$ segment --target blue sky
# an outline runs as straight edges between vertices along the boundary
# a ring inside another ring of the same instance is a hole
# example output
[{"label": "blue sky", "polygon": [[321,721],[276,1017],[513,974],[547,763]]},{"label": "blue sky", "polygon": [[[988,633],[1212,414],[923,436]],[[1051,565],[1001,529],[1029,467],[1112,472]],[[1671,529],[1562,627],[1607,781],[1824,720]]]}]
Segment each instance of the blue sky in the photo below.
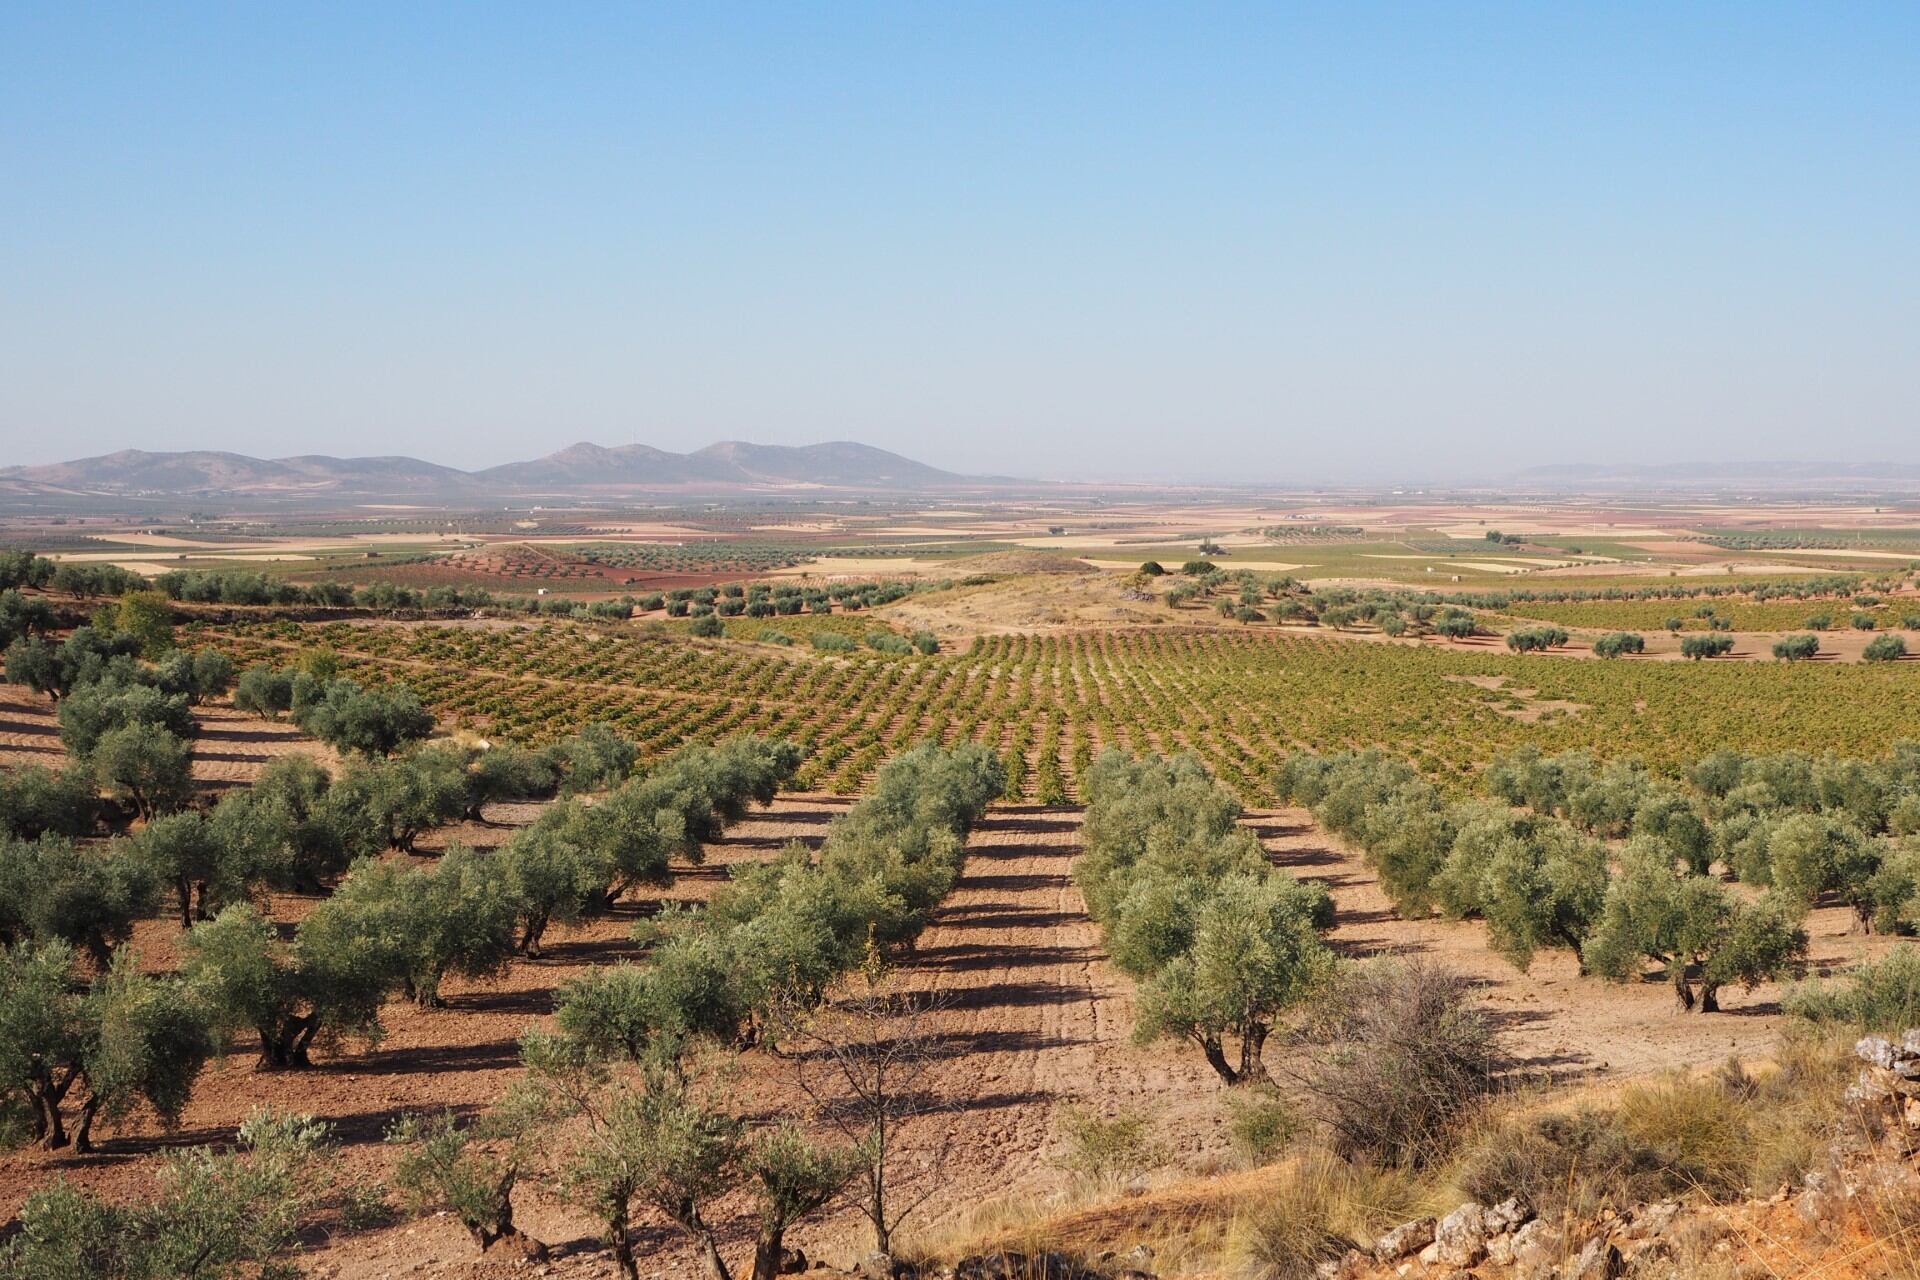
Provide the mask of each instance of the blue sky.
[{"label": "blue sky", "polygon": [[1916,458],[1920,429],[1920,6],[1906,5],[481,5],[72,5],[10,0],[0,14],[0,462],[37,462],[124,447],[412,454],[468,467],[539,454],[579,439],[692,448],[723,437],[785,443],[853,437],[962,470],[1085,478],[1452,479],[1571,459]]}]

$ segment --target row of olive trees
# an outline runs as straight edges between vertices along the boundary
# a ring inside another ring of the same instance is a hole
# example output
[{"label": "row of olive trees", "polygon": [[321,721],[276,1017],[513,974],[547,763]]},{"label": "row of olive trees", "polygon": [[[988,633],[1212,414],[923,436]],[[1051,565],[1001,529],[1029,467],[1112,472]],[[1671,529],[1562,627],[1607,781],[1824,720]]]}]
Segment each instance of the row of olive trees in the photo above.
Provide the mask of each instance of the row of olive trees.
[{"label": "row of olive trees", "polygon": [[1920,762],[1920,743],[1896,742],[1885,758],[1865,760],[1792,751],[1755,755],[1721,751],[1696,763],[1683,784],[1654,778],[1637,760],[1626,758],[1600,765],[1580,751],[1549,757],[1527,748],[1496,760],[1488,770],[1488,788],[1511,803],[1565,816],[1583,828],[1608,837],[1650,834],[1664,838],[1700,874],[1715,868],[1746,883],[1777,888],[1794,900],[1810,904],[1826,895],[1836,896],[1852,908],[1862,929],[1906,932],[1920,920]]},{"label": "row of olive trees", "polygon": [[1323,887],[1301,883],[1268,863],[1256,834],[1238,824],[1239,803],[1191,757],[1136,759],[1110,749],[1096,760],[1088,776],[1083,855],[1074,871],[1093,918],[1103,926],[1108,953],[1140,983],[1140,1011],[1136,1032],[1141,1038],[1172,1037],[1192,1041],[1228,1085],[1265,1082],[1263,1050],[1278,1020],[1316,989],[1332,974],[1333,958],[1318,932],[1332,923],[1332,904]]},{"label": "row of olive trees", "polygon": [[[82,835],[102,815],[92,801],[99,792],[143,819],[186,802],[191,793],[188,740],[197,731],[191,706],[222,694],[232,681],[231,665],[222,655],[169,650],[164,632],[152,634],[107,625],[79,627],[57,645],[40,633],[19,637],[7,648],[6,677],[56,699],[59,735],[69,755],[66,777],[57,783],[38,773],[25,783],[0,790],[0,820],[10,831],[29,832],[52,830]],[[159,660],[144,660],[158,646]]]},{"label": "row of olive trees", "polygon": [[[1409,766],[1377,752],[1289,757],[1276,779],[1280,796],[1309,806],[1323,824],[1361,848],[1399,911],[1415,917],[1437,909],[1452,917],[1483,919],[1493,947],[1524,973],[1540,948],[1569,950],[1584,971],[1622,982],[1639,976],[1644,960],[1662,965],[1682,1008],[1714,1011],[1720,987],[1736,982],[1750,986],[1786,971],[1805,954],[1807,898],[1783,891],[1745,899],[1708,871],[1704,828],[1681,795],[1664,785],[1621,774],[1631,767],[1610,764],[1545,804],[1532,757],[1511,758],[1489,772],[1488,787],[1504,799],[1531,794],[1544,802],[1534,807],[1483,799],[1453,803]],[[1633,835],[1617,873],[1602,836]]]},{"label": "row of olive trees", "polygon": [[963,869],[966,834],[1005,785],[998,756],[975,743],[948,749],[925,745],[901,754],[879,770],[870,793],[830,826],[817,858],[797,842],[771,862],[736,869],[734,878],[698,913],[662,916],[644,929],[651,946],[643,964],[593,969],[563,988],[559,1017],[562,1028],[597,1051],[640,1059],[661,1046],[671,1050],[701,1038],[738,1046],[778,1035],[778,1011],[816,1006],[836,980],[858,968],[876,950],[908,948]]},{"label": "row of olive trees", "polygon": [[[527,1078],[504,1102],[464,1128],[448,1117],[409,1117],[392,1136],[407,1148],[396,1177],[417,1205],[455,1212],[482,1248],[516,1236],[512,1191],[522,1179],[535,1178],[596,1215],[622,1275],[638,1276],[630,1223],[638,1207],[650,1207],[695,1243],[713,1280],[730,1280],[712,1217],[715,1202],[744,1190],[756,1204],[752,1276],[769,1280],[786,1266],[785,1232],[853,1184],[883,1251],[908,1204],[895,1202],[898,1128],[921,1102],[918,1087],[934,1054],[926,1035],[871,983],[867,995],[827,1003],[828,988],[855,969],[878,966],[884,947],[907,947],[960,873],[966,834],[1004,784],[994,753],[970,743],[950,750],[920,746],[882,767],[869,794],[829,828],[817,859],[797,843],[774,863],[744,870],[701,912],[666,915],[638,931],[649,948],[640,962],[593,969],[562,986],[555,1033],[530,1033],[522,1043]],[[728,1089],[737,1052],[757,1038],[779,1044],[836,1079],[826,1139],[795,1121],[744,1115]],[[665,871],[627,865],[642,880]]]},{"label": "row of olive trees", "polygon": [[[258,1037],[263,1067],[305,1067],[313,1043],[333,1044],[349,1037],[378,1038],[381,1006],[398,994],[432,1007],[448,974],[480,978],[500,973],[518,951],[533,949],[552,920],[577,921],[604,910],[631,883],[667,883],[669,857],[698,861],[701,842],[714,839],[756,801],[764,803],[791,777],[799,755],[789,744],[738,738],[713,747],[691,747],[588,803],[576,798],[562,802],[495,853],[477,853],[455,846],[431,865],[362,857],[335,891],[300,922],[289,942],[248,900],[235,901],[185,934],[183,975],[208,998],[223,1035],[249,1031]],[[349,789],[357,777],[404,773],[429,754],[446,763],[451,754],[436,749],[351,771],[331,790]],[[457,817],[470,801],[457,771],[449,774],[441,815]],[[406,829],[362,824],[398,847]]]},{"label": "row of olive trees", "polygon": [[[311,1047],[379,1037],[381,1007],[397,995],[433,1006],[446,976],[485,977],[503,971],[533,921],[550,918],[524,863],[509,855],[453,849],[430,866],[375,857],[397,837],[378,796],[435,755],[429,780],[452,756],[421,750],[397,759],[354,766],[337,783],[304,758],[276,762],[254,788],[230,792],[211,810],[162,815],[131,838],[89,848],[59,837],[9,841],[0,851],[0,1008],[0,1112],[16,1135],[52,1147],[88,1144],[94,1119],[146,1103],[164,1122],[179,1113],[206,1058],[243,1032],[257,1037],[263,1067],[308,1067]],[[622,813],[640,841],[680,850],[712,836],[790,776],[798,755],[787,745],[742,741],[686,751],[609,794],[597,808]],[[162,978],[144,975],[126,942],[170,886],[184,923],[179,974]],[[324,878],[349,856],[357,858],[341,884],[286,937],[253,903],[256,887]],[[457,817],[468,800],[456,770],[443,816]],[[96,976],[89,982],[75,975],[74,949],[89,955]]]}]

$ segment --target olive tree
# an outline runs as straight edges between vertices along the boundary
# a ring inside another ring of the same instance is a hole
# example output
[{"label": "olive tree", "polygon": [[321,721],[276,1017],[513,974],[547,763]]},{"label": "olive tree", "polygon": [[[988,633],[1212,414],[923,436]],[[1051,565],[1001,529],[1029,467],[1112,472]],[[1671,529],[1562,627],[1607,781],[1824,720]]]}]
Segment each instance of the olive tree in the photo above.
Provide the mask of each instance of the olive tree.
[{"label": "olive tree", "polygon": [[1897,661],[1905,657],[1907,653],[1906,641],[1898,635],[1888,633],[1877,636],[1864,647],[1863,656],[1866,661],[1875,662]]},{"label": "olive tree", "polygon": [[1232,1085],[1264,1080],[1263,1049],[1279,1017],[1302,1002],[1332,971],[1332,956],[1314,926],[1312,902],[1280,878],[1237,874],[1220,881],[1193,910],[1190,944],[1166,963],[1142,985],[1136,1035],[1143,1040],[1166,1036],[1192,1040],[1224,1083]]},{"label": "olive tree", "polygon": [[431,867],[412,866],[400,861],[360,862],[327,905],[359,921],[386,921],[378,932],[395,934],[402,992],[423,1006],[439,1006],[441,982],[450,974],[474,980],[504,973],[514,951],[520,907],[505,867],[493,857],[455,845]]},{"label": "olive tree", "polygon": [[131,723],[104,733],[94,748],[90,759],[96,781],[109,798],[130,804],[139,818],[150,820],[159,813],[182,807],[192,795],[191,753],[187,743],[164,727],[149,723]]},{"label": "olive tree", "polygon": [[282,944],[272,923],[247,903],[231,905],[209,921],[197,924],[183,936],[183,975],[206,1002],[222,1035],[250,1029],[259,1037],[261,1068],[272,1069],[311,1067],[310,1049],[316,1041],[330,1045],[351,1036],[371,1040],[380,1036],[379,1008],[406,978],[406,953],[387,916],[328,900],[301,922],[291,946]]},{"label": "olive tree", "polygon": [[1798,813],[1784,817],[1772,827],[1767,844],[1769,883],[1793,900],[1810,905],[1824,893],[1836,893],[1852,908],[1860,928],[1871,930],[1875,909],[1871,883],[1882,862],[1879,845],[1846,819],[1826,814]]},{"label": "olive tree", "polygon": [[[82,988],[71,979],[72,955],[64,943],[17,945],[0,952],[0,1093],[29,1111],[32,1135],[44,1147],[91,1151],[91,1132],[96,1119],[119,1120],[143,1102],[169,1127],[178,1121],[213,1045],[200,1007],[177,981],[142,974],[135,957],[119,957],[90,987]],[[78,1086],[81,1101],[70,1133],[67,1108]]]},{"label": "olive tree", "polygon": [[637,758],[637,747],[606,723],[594,722],[583,727],[576,733],[546,749],[546,754],[558,770],[562,789],[567,795],[608,790],[627,779]]},{"label": "olive tree", "polygon": [[1485,919],[1493,948],[1524,972],[1538,947],[1563,947],[1577,953],[1601,905],[1608,879],[1605,846],[1552,818],[1479,803],[1464,809],[1456,841],[1434,885],[1440,906],[1456,918],[1475,914]]},{"label": "olive tree", "polygon": [[11,645],[15,640],[31,635],[43,636],[55,628],[57,620],[52,607],[42,597],[26,595],[14,588],[0,589],[0,648]]},{"label": "olive tree", "polygon": [[198,705],[224,695],[234,684],[233,664],[225,654],[213,649],[177,650],[168,653],[156,670],[156,684],[164,693],[184,695],[189,705]]},{"label": "olive tree", "polygon": [[210,810],[190,809],[156,817],[132,837],[133,846],[162,883],[173,891],[181,929],[268,886],[288,883],[298,824],[294,814],[276,794],[250,788],[227,791]]},{"label": "olive tree", "polygon": [[321,892],[357,858],[373,857],[391,845],[391,833],[384,816],[370,816],[364,806],[370,796],[367,787],[336,788],[330,773],[320,763],[305,755],[289,755],[271,762],[246,794],[261,811],[284,823],[289,834],[281,875],[288,887],[305,892]]},{"label": "olive tree", "polygon": [[1814,658],[1820,651],[1819,636],[1808,633],[1784,638],[1773,645],[1772,652],[1776,659],[1792,662]]},{"label": "olive tree", "polygon": [[[1321,757],[1305,754],[1289,756],[1274,779],[1281,798],[1308,805],[1322,825],[1359,845],[1380,877],[1382,887],[1400,912],[1413,918],[1431,912],[1433,904],[1432,882],[1443,866],[1457,834],[1457,820],[1437,790],[1405,763],[1374,751]],[[1499,775],[1500,760],[1489,769],[1490,786]]]},{"label": "olive tree", "polygon": [[61,700],[58,713],[61,741],[75,757],[90,757],[107,734],[133,724],[161,729],[181,739],[192,737],[197,729],[184,694],[167,694],[154,685],[101,679],[77,688]]},{"label": "olive tree", "polygon": [[462,818],[469,806],[468,779],[463,758],[451,748],[420,747],[398,757],[354,762],[329,791],[332,804],[349,806],[392,849],[411,853],[417,838],[426,831]]},{"label": "olive tree", "polygon": [[101,848],[86,848],[62,837],[44,836],[34,841],[10,840],[0,844],[0,944],[61,942],[82,949],[99,971],[107,971],[117,949],[131,938],[134,921],[152,910],[158,889],[151,867],[127,841],[115,841]]},{"label": "olive tree", "polygon": [[8,682],[24,685],[58,701],[75,689],[109,676],[137,681],[139,666],[135,659],[141,648],[139,638],[86,625],[77,628],[57,645],[41,635],[22,635],[8,645],[5,656],[5,672]]},{"label": "olive tree", "polygon": [[1700,635],[1690,635],[1681,638],[1681,651],[1683,658],[1695,661],[1722,656],[1732,651],[1734,641],[1731,636],[1721,633]]},{"label": "olive tree", "polygon": [[516,1122],[513,1108],[492,1108],[467,1127],[459,1126],[450,1110],[433,1115],[407,1112],[387,1130],[385,1141],[401,1150],[391,1178],[414,1213],[451,1212],[483,1252],[504,1241],[517,1245],[522,1257],[544,1258],[545,1246],[525,1235],[516,1224],[512,1194],[531,1158],[529,1126]]},{"label": "olive tree", "polygon": [[556,997],[556,1021],[561,1032],[597,1055],[642,1062],[657,1054],[677,1059],[692,1042],[703,1038],[724,1046],[736,1040],[747,1016],[745,995],[737,978],[739,967],[726,939],[715,931],[690,929],[673,935],[651,951],[644,965],[622,964],[607,968],[595,967],[562,985]]},{"label": "olive tree", "polygon": [[292,707],[294,677],[293,673],[255,664],[241,674],[234,688],[232,703],[235,709],[253,714],[269,720],[276,720]]},{"label": "olive tree", "polygon": [[1704,875],[1712,864],[1712,831],[1690,798],[1678,788],[1661,784],[1648,787],[1640,796],[1632,814],[1631,827],[1632,834],[1645,834],[1664,840],[1689,869]]},{"label": "olive tree", "polygon": [[1645,650],[1645,639],[1636,633],[1622,632],[1612,632],[1597,638],[1592,644],[1592,652],[1598,657],[1611,659],[1630,654],[1642,654]]},{"label": "olive tree", "polygon": [[535,823],[515,833],[499,853],[521,913],[519,951],[529,956],[539,956],[544,935],[552,923],[573,924],[605,908],[607,887],[615,874],[604,836],[607,818],[596,809],[574,801],[564,801],[549,808]]},{"label": "olive tree", "polygon": [[751,1280],[773,1280],[789,1271],[784,1243],[786,1231],[797,1222],[832,1202],[869,1164],[866,1151],[858,1147],[823,1143],[813,1138],[798,1124],[790,1121],[751,1135],[741,1152],[739,1165],[757,1192],[756,1229]]},{"label": "olive tree", "polygon": [[29,838],[50,834],[78,837],[91,833],[98,819],[99,804],[94,779],[85,768],[68,767],[55,771],[35,764],[0,771],[0,835]]},{"label": "olive tree", "polygon": [[475,756],[467,771],[468,802],[466,816],[475,820],[483,820],[485,806],[492,803],[535,801],[551,797],[559,786],[561,769],[551,752],[533,750],[509,743],[490,746]]},{"label": "olive tree", "polygon": [[555,1146],[549,1180],[556,1191],[597,1220],[622,1278],[639,1280],[630,1224],[636,1203],[653,1208],[698,1248],[710,1280],[731,1280],[731,1273],[720,1252],[716,1225],[707,1219],[713,1204],[739,1182],[744,1126],[719,1106],[711,1091],[692,1084],[684,1073],[656,1062],[639,1066],[612,1064],[583,1055],[570,1043],[533,1033],[522,1042],[526,1096],[552,1125],[566,1125],[566,1141]]},{"label": "olive tree", "polygon": [[340,677],[326,682],[317,693],[302,701],[299,678],[295,678],[294,719],[303,730],[341,750],[372,757],[390,756],[402,747],[427,737],[433,731],[433,718],[405,685],[366,689],[350,678]]},{"label": "olive tree", "polygon": [[1719,989],[1736,981],[1750,988],[1781,975],[1805,955],[1804,908],[1775,893],[1750,902],[1737,897],[1718,879],[1677,870],[1675,851],[1658,839],[1635,837],[1622,853],[1620,868],[1609,885],[1603,908],[1582,952],[1587,969],[1615,982],[1634,979],[1647,959],[1663,966],[1682,1010],[1717,1012]]}]

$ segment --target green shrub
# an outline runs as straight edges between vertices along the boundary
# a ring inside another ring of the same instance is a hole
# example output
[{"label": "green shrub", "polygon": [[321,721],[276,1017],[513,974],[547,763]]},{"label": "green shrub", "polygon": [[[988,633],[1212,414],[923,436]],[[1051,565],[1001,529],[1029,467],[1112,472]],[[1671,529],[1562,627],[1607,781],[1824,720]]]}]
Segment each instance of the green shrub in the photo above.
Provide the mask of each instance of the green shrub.
[{"label": "green shrub", "polygon": [[1154,1140],[1146,1117],[1138,1112],[1122,1111],[1106,1117],[1077,1105],[1065,1107],[1056,1119],[1065,1150],[1058,1159],[1060,1166],[1101,1188],[1125,1181],[1150,1169],[1161,1159],[1161,1151]]},{"label": "green shrub", "polygon": [[1831,1023],[1896,1034],[1920,1025],[1920,951],[1903,944],[1879,959],[1864,961],[1837,978],[1807,980],[1788,987],[1781,1001],[1787,1014],[1815,1023]]},{"label": "green shrub", "polygon": [[1227,1128],[1235,1153],[1248,1164],[1262,1164],[1272,1161],[1289,1144],[1300,1129],[1300,1119],[1297,1112],[1276,1089],[1265,1085],[1251,1085],[1227,1091],[1223,1096],[1227,1117]]}]

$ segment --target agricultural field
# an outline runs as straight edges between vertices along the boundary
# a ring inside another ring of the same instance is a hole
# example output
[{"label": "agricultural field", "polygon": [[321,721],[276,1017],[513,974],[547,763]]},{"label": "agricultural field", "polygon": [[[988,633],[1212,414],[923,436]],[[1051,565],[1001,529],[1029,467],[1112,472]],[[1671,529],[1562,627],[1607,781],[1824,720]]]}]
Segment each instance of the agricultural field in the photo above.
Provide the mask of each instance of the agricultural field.
[{"label": "agricultural field", "polygon": [[[425,543],[399,520],[368,541],[348,533],[129,541],[142,562],[360,589],[171,599],[95,559],[6,558],[7,684],[0,684],[0,793],[9,999],[68,1021],[67,1085],[29,1070],[0,1082],[17,1148],[0,1159],[0,1213],[41,1222],[57,1185],[73,1212],[170,1196],[127,1228],[172,1241],[170,1222],[203,1222],[184,1159],[228,1181],[250,1213],[277,1203],[301,1230],[230,1238],[330,1279],[713,1274],[710,1248],[743,1276],[767,1247],[766,1176],[824,1180],[773,1240],[849,1271],[878,1244],[859,1180],[884,1174],[898,1198],[890,1253],[938,1267],[1014,1246],[1117,1254],[1148,1245],[1160,1275],[1279,1275],[1271,1205],[1302,1176],[1371,1179],[1309,1261],[1521,1176],[1497,1157],[1541,1107],[1573,1109],[1639,1142],[1635,1107],[1717,1106],[1712,1123],[1759,1135],[1777,1078],[1802,1091],[1780,1136],[1631,1191],[1703,1214],[1763,1214],[1776,1182],[1803,1179],[1841,1092],[1850,1041],[1896,1015],[1856,1006],[1850,975],[1908,963],[1920,886],[1920,662],[1861,660],[1920,608],[1903,565],[1839,574],[1831,563],[1732,573],[1659,550],[1695,541],[1693,523],[1600,538],[1605,521],[1422,507],[1294,534],[1260,510],[798,513],[625,526],[566,513],[547,527]],[[1398,1033],[1469,1026],[1488,1062],[1410,1157],[1341,1128],[1338,1079]],[[690,1215],[643,1189],[607,1192],[595,1143],[658,1152],[664,1114],[699,1125],[714,1154]],[[328,1133],[305,1155],[261,1126],[259,1107],[310,1114]],[[1245,978],[1261,994],[1218,1024],[1182,998]],[[1622,1188],[1574,1167],[1552,1193],[1574,1217]],[[858,1063],[901,1063],[914,1085],[873,1113]],[[1645,894],[1704,929],[1685,943],[1641,934]],[[1829,613],[1818,661],[1774,661],[1772,643]],[[1612,661],[1594,655],[1601,634],[1636,631],[1646,645]],[[294,1160],[311,1193],[273,1189],[278,1159]],[[1719,637],[1724,656],[1681,661],[1681,642]],[[1389,1028],[1415,1000],[1450,1011]],[[0,1239],[4,1270],[37,1235]],[[1543,1161],[1560,1130],[1525,1131]],[[543,591],[557,612],[501,604]],[[149,1057],[98,1056],[121,1036]]]},{"label": "agricultural field", "polygon": [[479,732],[544,741],[597,719],[617,725],[653,754],[743,731],[791,737],[811,749],[804,784],[852,793],[881,761],[926,736],[983,742],[1011,755],[1023,797],[1059,801],[1074,794],[1077,776],[1102,748],[1195,753],[1254,802],[1284,753],[1384,746],[1406,751],[1439,776],[1462,773],[1519,743],[1637,756],[1668,769],[1720,748],[1868,752],[1917,722],[1920,694],[1913,667],[1569,661],[1508,653],[1494,645],[1374,644],[1327,636],[1232,628],[1092,631],[976,638],[962,653],[827,655],[752,643],[715,643],[564,624],[533,628],[308,626],[282,624],[224,629],[208,638],[244,666],[322,647],[338,655],[344,669],[407,683],[441,716]]}]

